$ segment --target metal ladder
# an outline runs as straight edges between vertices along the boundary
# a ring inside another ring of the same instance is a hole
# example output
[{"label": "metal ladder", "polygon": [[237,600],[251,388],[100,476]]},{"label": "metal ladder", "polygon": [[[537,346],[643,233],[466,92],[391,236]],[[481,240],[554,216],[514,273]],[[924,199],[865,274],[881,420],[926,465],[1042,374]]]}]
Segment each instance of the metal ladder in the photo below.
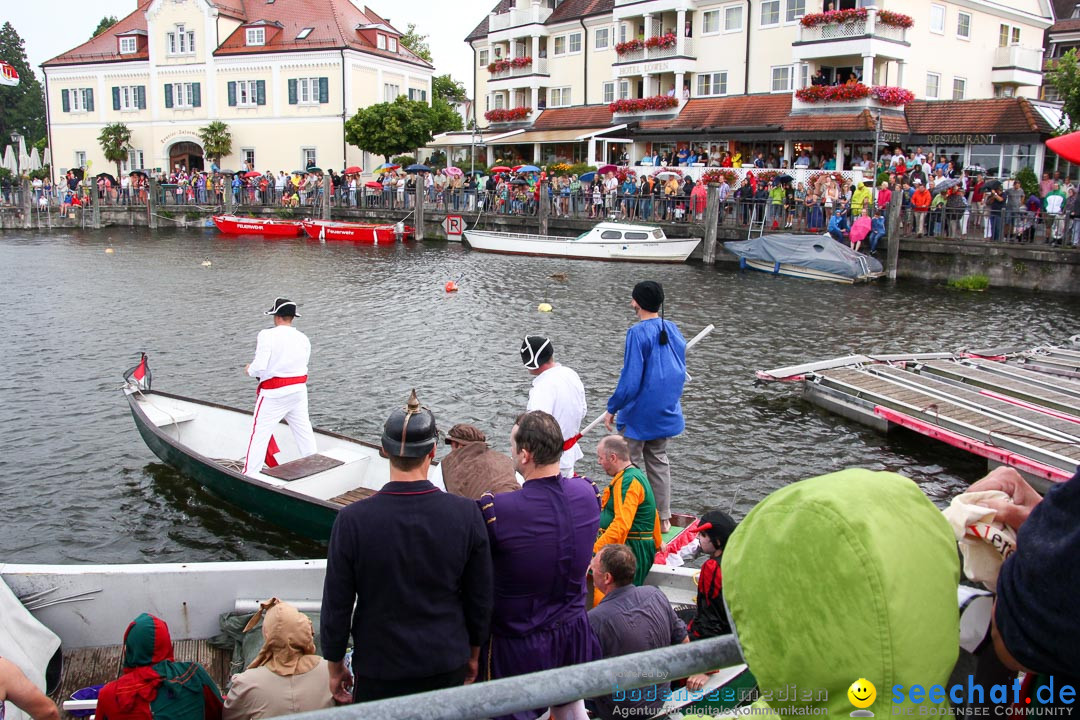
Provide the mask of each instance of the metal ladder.
[{"label": "metal ladder", "polygon": [[[765,207],[759,207],[761,203],[753,203],[753,213],[749,225],[747,237],[748,240],[753,239],[755,231],[757,232],[757,237],[761,237],[764,233],[766,221]],[[758,213],[761,209],[762,218],[758,222]]]}]

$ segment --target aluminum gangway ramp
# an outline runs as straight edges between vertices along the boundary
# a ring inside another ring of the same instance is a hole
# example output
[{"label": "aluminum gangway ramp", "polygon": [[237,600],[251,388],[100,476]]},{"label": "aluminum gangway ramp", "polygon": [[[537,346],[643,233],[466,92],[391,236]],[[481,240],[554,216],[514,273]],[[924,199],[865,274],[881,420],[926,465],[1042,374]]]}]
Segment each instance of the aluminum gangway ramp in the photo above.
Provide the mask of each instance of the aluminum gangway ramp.
[{"label": "aluminum gangway ramp", "polygon": [[[965,386],[970,378],[957,378],[977,370],[951,361],[932,361],[903,367],[882,363],[817,371],[805,384],[806,395],[813,401],[819,393],[824,405],[839,398],[869,415],[948,443],[993,461],[1015,467],[1033,477],[1052,482],[1061,482],[1072,476],[1080,462],[1080,410],[1077,399],[1066,393],[1050,398],[1051,391],[1033,386],[1024,389],[1024,398],[1013,397],[1022,388],[1013,380],[1011,388],[992,384],[985,378],[979,378],[990,387]],[[1052,399],[1059,407],[1049,408],[1038,403]],[[1037,394],[1048,395],[1036,402]]]}]

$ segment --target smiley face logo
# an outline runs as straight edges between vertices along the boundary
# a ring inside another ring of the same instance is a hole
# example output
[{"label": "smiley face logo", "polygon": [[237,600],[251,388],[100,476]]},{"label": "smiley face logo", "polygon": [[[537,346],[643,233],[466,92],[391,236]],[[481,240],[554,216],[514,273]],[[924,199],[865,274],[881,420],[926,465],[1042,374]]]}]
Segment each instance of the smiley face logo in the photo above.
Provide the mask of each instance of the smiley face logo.
[{"label": "smiley face logo", "polygon": [[860,678],[848,688],[848,698],[852,705],[860,710],[852,713],[852,716],[873,716],[873,714],[865,710],[873,704],[876,699],[876,688],[872,683],[864,678]]}]

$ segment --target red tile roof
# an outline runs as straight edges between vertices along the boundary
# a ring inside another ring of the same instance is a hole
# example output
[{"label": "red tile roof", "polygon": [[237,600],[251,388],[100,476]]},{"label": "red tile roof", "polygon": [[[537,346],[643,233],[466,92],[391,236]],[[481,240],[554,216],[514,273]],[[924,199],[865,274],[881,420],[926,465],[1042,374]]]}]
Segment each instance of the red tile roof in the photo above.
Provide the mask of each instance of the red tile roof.
[{"label": "red tile roof", "polygon": [[[364,39],[356,30],[356,26],[389,22],[366,6],[362,12],[347,0],[277,0],[271,4],[263,0],[212,0],[223,13],[249,23],[261,21],[280,24],[281,32],[268,28],[266,45],[247,47],[245,25],[241,25],[213,51],[216,56],[253,54],[297,50],[349,48],[371,54],[429,67],[431,66],[400,45],[397,53],[378,49],[376,45]],[[119,56],[116,33],[134,29],[147,30],[145,11],[151,0],[140,0],[139,8],[100,36],[49,61],[44,65],[55,65],[135,59],[147,60],[147,53]],[[306,27],[314,28],[306,38],[297,41],[296,35]]]},{"label": "red tile roof", "polygon": [[1055,22],[1048,30],[1049,33],[1064,32],[1071,32],[1080,30],[1080,18],[1067,18]]},{"label": "red tile roof", "polygon": [[756,128],[767,129],[779,129],[791,111],[792,96],[788,93],[778,94],[761,94],[715,98],[690,99],[674,120],[646,120],[639,123],[641,130],[682,129],[690,130],[711,128],[742,129]]},{"label": "red tile roof", "polygon": [[905,112],[910,132],[916,134],[968,134],[979,133],[1002,134],[1050,133],[1054,130],[1031,105],[1025,98],[997,98],[989,99],[954,101],[916,101],[906,105]]},{"label": "red tile roof", "polygon": [[550,109],[544,110],[530,128],[537,130],[574,129],[580,128],[585,129],[608,126],[612,125],[612,115],[607,104]]}]

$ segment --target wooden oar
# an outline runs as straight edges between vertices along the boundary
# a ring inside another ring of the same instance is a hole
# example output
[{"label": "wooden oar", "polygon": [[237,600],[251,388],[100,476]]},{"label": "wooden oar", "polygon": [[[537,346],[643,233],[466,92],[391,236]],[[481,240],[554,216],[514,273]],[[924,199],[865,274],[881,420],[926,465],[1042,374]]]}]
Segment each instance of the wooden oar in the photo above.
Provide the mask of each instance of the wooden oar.
[{"label": "wooden oar", "polygon": [[[579,433],[564,441],[563,446],[564,451],[571,449],[582,437],[602,421],[606,413],[606,411],[586,425]],[[686,344],[686,351],[691,348],[715,329],[714,324],[709,324],[695,336]]]}]

